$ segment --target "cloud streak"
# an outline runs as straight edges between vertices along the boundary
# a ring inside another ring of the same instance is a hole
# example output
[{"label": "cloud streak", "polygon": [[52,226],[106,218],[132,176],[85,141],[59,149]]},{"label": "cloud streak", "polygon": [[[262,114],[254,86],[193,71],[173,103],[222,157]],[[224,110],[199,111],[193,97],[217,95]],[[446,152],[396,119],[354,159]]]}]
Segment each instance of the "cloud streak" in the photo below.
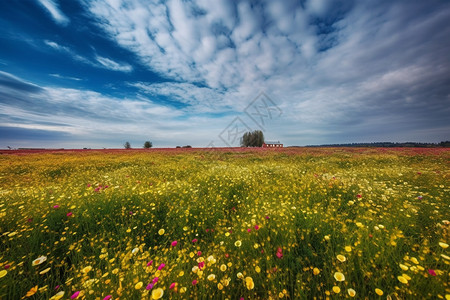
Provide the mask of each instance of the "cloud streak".
[{"label": "cloud streak", "polygon": [[67,26],[70,22],[69,18],[62,12],[57,4],[52,0],[38,0],[38,3],[47,10],[47,11],[55,21],[58,24],[63,26]]}]

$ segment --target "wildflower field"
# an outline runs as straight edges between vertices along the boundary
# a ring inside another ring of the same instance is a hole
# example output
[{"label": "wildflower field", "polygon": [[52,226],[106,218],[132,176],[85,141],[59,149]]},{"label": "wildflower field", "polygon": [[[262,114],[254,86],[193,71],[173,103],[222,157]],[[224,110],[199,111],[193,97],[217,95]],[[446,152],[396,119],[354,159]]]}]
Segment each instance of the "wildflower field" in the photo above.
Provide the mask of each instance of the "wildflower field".
[{"label": "wildflower field", "polygon": [[37,153],[3,152],[0,158],[0,299],[195,299],[338,299],[342,298],[371,299],[450,299],[450,226],[449,149],[304,148],[271,150],[238,148],[217,150],[184,149],[180,150],[57,151]]}]

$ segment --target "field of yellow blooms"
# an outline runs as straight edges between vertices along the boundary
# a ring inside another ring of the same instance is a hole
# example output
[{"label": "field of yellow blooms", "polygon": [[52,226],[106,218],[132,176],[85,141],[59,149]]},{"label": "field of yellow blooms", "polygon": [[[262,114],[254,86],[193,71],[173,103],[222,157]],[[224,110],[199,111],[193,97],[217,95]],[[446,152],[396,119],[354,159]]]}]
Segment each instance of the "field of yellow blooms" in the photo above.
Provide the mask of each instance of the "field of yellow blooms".
[{"label": "field of yellow blooms", "polygon": [[63,151],[35,153],[5,152],[0,155],[0,299],[207,299],[337,299],[341,298],[374,299],[450,299],[450,187],[450,151],[443,149],[386,149],[300,148],[271,150],[224,149],[220,150],[194,149],[171,150]]}]

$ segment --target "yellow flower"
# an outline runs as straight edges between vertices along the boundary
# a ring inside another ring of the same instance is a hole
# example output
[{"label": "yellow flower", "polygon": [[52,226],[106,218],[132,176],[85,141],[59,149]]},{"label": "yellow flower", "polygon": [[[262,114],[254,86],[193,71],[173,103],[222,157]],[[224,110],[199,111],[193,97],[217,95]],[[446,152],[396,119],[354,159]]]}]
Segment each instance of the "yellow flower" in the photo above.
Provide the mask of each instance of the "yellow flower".
[{"label": "yellow flower", "polygon": [[162,297],[164,294],[164,290],[161,288],[157,288],[152,291],[152,299],[158,299],[162,298]]},{"label": "yellow flower", "polygon": [[242,243],[240,240],[237,241],[233,244],[237,247],[241,247]]},{"label": "yellow flower", "polygon": [[399,265],[402,270],[407,271],[409,269],[408,266],[407,266],[403,264],[399,264]]},{"label": "yellow flower", "polygon": [[317,275],[321,272],[320,271],[316,266],[313,270],[313,274],[315,275]]},{"label": "yellow flower", "polygon": [[207,276],[207,278],[210,282],[211,281],[215,280],[216,276],[213,274],[211,274]]},{"label": "yellow flower", "polygon": [[377,295],[382,296],[384,293],[381,289],[377,288],[376,287],[375,291]]},{"label": "yellow flower", "polygon": [[252,278],[250,277],[246,277],[245,280],[247,289],[250,290],[252,290],[254,287],[254,283]]},{"label": "yellow flower", "polygon": [[333,292],[337,294],[340,293],[341,289],[337,286],[333,286],[332,291],[333,289]]},{"label": "yellow flower", "polygon": [[220,283],[219,282],[217,286],[219,290],[222,290],[223,289],[223,285]]},{"label": "yellow flower", "polygon": [[450,257],[446,255],[442,254],[441,253],[441,257],[442,257],[447,260],[450,260]]},{"label": "yellow flower", "polygon": [[92,270],[92,266],[88,266],[82,269],[82,273],[86,274]]},{"label": "yellow flower", "polygon": [[32,266],[36,266],[41,264],[47,260],[47,257],[45,256],[41,256],[36,259],[34,261],[33,259]]},{"label": "yellow flower", "polygon": [[408,283],[408,281],[405,277],[401,276],[398,276],[397,278],[401,283],[406,284]]},{"label": "yellow flower", "polygon": [[407,280],[411,280],[411,277],[406,274],[402,274],[402,278],[403,277]]},{"label": "yellow flower", "polygon": [[337,255],[337,259],[341,262],[345,262],[346,261],[346,257],[342,255],[338,254],[340,255]]},{"label": "yellow flower", "polygon": [[143,285],[143,282],[139,281],[141,282],[136,283],[135,288],[137,290],[141,289]]},{"label": "yellow flower", "polygon": [[345,246],[345,251],[347,252],[351,252],[352,248],[351,246]]},{"label": "yellow flower", "polygon": [[178,275],[178,277],[182,277],[184,275],[184,271],[180,271]]},{"label": "yellow flower", "polygon": [[242,273],[240,272],[237,273],[237,278],[242,279],[244,277]]},{"label": "yellow flower", "polygon": [[50,267],[45,269],[38,273],[42,275],[50,271],[51,268]]},{"label": "yellow flower", "polygon": [[439,246],[443,248],[444,249],[448,248],[450,246],[448,244],[443,242],[439,242]]},{"label": "yellow flower", "polygon": [[259,273],[261,272],[261,268],[258,266],[256,266],[255,269],[256,272]]},{"label": "yellow flower", "polygon": [[2,270],[1,272],[0,270],[0,278],[2,278],[2,277],[6,276],[7,272],[6,270]]},{"label": "yellow flower", "polygon": [[58,300],[60,299],[64,296],[65,292],[63,291],[61,291],[59,292],[50,298],[50,300]]},{"label": "yellow flower", "polygon": [[446,294],[445,297],[446,300],[450,300],[450,294]]},{"label": "yellow flower", "polygon": [[337,281],[345,281],[345,277],[344,274],[343,274],[340,272],[335,272],[334,277]]},{"label": "yellow flower", "polygon": [[350,288],[347,290],[347,291],[350,297],[354,297],[356,295],[356,291],[354,289]]},{"label": "yellow flower", "polygon": [[[158,232],[159,235],[163,235],[165,232],[165,230],[164,229],[160,229]],[[153,293],[152,292],[152,294],[153,294]]]},{"label": "yellow flower", "polygon": [[417,259],[418,258],[412,257],[409,259],[415,264],[419,264],[419,263]]}]

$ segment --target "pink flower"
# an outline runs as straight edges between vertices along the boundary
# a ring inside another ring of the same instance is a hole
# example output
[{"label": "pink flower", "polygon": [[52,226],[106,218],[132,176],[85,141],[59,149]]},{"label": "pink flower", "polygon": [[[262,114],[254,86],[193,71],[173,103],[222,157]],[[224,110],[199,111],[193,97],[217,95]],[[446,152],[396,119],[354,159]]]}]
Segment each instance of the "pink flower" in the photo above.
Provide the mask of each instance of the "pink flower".
[{"label": "pink flower", "polygon": [[171,289],[175,288],[176,284],[175,282],[173,283],[169,286],[169,289]]},{"label": "pink flower", "polygon": [[192,241],[192,243],[195,243],[199,240],[195,238],[194,238]]},{"label": "pink flower", "polygon": [[57,205],[54,205],[53,208],[55,209],[57,209],[61,206]]},{"label": "pink flower", "polygon": [[150,260],[147,264],[147,266],[148,268],[151,264],[152,266],[153,260]]},{"label": "pink flower", "polygon": [[155,277],[152,281],[153,284],[157,283],[157,282],[159,279],[159,277]]},{"label": "pink flower", "polygon": [[206,229],[206,232],[209,232],[209,229]]},{"label": "pink flower", "polygon": [[72,212],[68,212],[67,215],[67,217],[69,217],[73,215],[73,213]]},{"label": "pink flower", "polygon": [[164,262],[163,264],[162,262],[158,267],[157,269],[160,270],[164,268],[165,266]]},{"label": "pink flower", "polygon": [[197,253],[197,256],[201,256],[202,254],[201,250],[200,252],[199,250]]},{"label": "pink flower", "polygon": [[88,182],[87,187],[91,187],[91,183],[90,185]]},{"label": "pink flower", "polygon": [[176,240],[172,242],[171,245],[173,247],[175,247],[176,246],[178,242]]},{"label": "pink flower", "polygon": [[280,259],[283,257],[282,250],[281,246],[280,248],[279,246],[277,250],[276,256]]},{"label": "pink flower", "polygon": [[204,262],[199,262],[198,265],[199,269],[201,269],[205,266],[205,262],[203,261]]},{"label": "pink flower", "polygon": [[192,285],[196,285],[197,284],[197,280],[195,278],[192,282]]},{"label": "pink flower", "polygon": [[154,283],[151,283],[147,285],[146,290],[149,290],[153,288],[154,287]]},{"label": "pink flower", "polygon": [[250,227],[249,229],[248,227],[247,232],[250,233],[251,231]]},{"label": "pink flower", "polygon": [[429,269],[428,272],[430,275],[435,276],[437,275],[433,269]]},{"label": "pink flower", "polygon": [[227,252],[225,255],[226,258],[229,258],[229,254]]},{"label": "pink flower", "polygon": [[79,296],[80,292],[81,291],[77,291],[69,298],[74,299],[75,299]]},{"label": "pink flower", "polygon": [[108,295],[104,297],[103,300],[108,300],[112,298],[112,295]]},{"label": "pink flower", "polygon": [[265,216],[266,219],[270,219],[270,217],[269,216]]},{"label": "pink flower", "polygon": [[362,195],[361,194],[357,194],[357,198],[362,198]]},{"label": "pink flower", "polygon": [[260,227],[257,225],[254,226],[255,230],[259,230]]},{"label": "pink flower", "polygon": [[57,285],[54,289],[54,290],[58,290],[60,287],[60,285]]}]

